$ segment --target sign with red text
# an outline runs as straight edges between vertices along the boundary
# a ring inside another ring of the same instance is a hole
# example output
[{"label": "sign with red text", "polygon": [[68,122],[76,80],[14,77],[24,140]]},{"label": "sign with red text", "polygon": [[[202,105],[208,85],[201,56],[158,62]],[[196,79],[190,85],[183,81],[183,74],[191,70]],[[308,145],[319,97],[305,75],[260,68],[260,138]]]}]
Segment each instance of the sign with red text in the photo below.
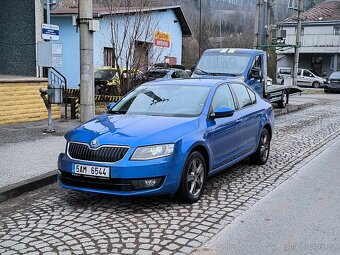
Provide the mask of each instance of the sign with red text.
[{"label": "sign with red text", "polygon": [[154,32],[154,46],[158,47],[169,48],[170,48],[170,46],[171,38],[170,33],[158,31]]}]

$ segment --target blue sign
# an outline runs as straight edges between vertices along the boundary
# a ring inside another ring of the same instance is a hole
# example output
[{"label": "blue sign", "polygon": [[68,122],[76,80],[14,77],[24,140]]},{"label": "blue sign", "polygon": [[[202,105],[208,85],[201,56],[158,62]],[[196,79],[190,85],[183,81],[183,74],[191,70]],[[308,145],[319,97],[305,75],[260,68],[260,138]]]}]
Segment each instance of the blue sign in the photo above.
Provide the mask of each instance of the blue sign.
[{"label": "blue sign", "polygon": [[42,39],[47,40],[59,40],[59,26],[57,25],[47,24],[43,24],[42,27]]}]

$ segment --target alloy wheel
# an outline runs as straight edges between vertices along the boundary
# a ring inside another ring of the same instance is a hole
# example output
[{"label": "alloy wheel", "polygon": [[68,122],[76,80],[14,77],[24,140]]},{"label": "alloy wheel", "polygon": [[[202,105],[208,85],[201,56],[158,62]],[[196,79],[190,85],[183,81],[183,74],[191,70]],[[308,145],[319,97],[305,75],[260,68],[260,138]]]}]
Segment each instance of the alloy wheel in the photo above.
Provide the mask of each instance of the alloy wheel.
[{"label": "alloy wheel", "polygon": [[187,173],[187,180],[188,190],[191,195],[195,197],[199,195],[203,187],[204,181],[204,166],[202,161],[198,158],[194,158],[190,164]]},{"label": "alloy wheel", "polygon": [[268,132],[263,132],[261,136],[260,145],[260,154],[263,161],[266,161],[268,157],[269,153],[270,140]]}]

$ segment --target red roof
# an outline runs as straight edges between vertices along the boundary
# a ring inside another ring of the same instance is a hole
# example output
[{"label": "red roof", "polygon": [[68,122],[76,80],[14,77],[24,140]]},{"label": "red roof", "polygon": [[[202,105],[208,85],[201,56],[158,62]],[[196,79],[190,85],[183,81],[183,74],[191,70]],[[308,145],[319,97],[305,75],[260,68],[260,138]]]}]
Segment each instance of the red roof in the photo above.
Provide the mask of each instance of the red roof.
[{"label": "red roof", "polygon": [[[304,12],[304,21],[340,21],[340,1],[325,1],[327,2],[323,2]],[[297,16],[296,14],[286,19],[285,22],[289,22],[296,21]]]}]

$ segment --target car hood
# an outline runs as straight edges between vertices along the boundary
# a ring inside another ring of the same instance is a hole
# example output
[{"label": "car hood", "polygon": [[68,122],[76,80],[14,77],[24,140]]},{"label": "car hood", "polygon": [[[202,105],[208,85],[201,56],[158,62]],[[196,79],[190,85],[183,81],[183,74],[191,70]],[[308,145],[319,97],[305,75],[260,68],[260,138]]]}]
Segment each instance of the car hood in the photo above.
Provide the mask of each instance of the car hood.
[{"label": "car hood", "polygon": [[184,135],[197,129],[199,125],[198,118],[163,117],[157,116],[135,115],[114,115],[104,114],[96,117],[92,120],[72,130],[65,134],[65,138],[69,141],[81,142],[89,144],[92,140],[97,139],[97,146],[104,144],[124,145],[132,147],[146,145],[177,142],[176,141]]}]

